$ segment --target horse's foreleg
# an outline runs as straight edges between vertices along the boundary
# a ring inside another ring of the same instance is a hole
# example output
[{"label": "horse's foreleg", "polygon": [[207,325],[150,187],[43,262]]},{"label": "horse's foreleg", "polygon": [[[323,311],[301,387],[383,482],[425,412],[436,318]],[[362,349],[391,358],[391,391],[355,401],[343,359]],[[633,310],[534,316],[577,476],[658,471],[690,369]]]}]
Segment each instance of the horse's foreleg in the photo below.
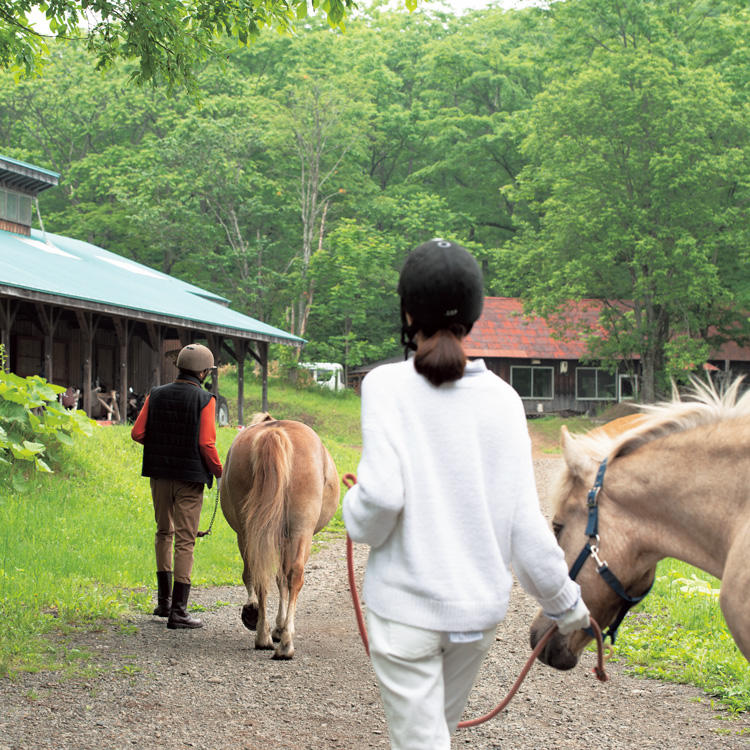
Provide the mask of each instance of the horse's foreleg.
[{"label": "horse's foreleg", "polygon": [[279,593],[279,602],[276,620],[276,625],[272,633],[272,639],[276,642],[280,641],[286,620],[287,616],[287,608],[289,593],[288,582],[282,565],[276,575],[276,580]]},{"label": "horse's foreleg", "polygon": [[288,592],[288,601],[285,621],[280,634],[280,639],[273,657],[275,659],[291,659],[294,655],[294,646],[293,639],[295,632],[294,620],[296,611],[296,603],[304,582],[304,566],[309,556],[311,544],[311,538],[298,537],[294,546],[290,551],[288,562],[284,567]]},{"label": "horse's foreleg", "polygon": [[750,600],[746,595],[750,588],[750,569],[747,565],[746,552],[750,543],[750,523],[746,529],[735,537],[723,570],[720,597],[720,604],[728,627],[739,649],[750,663]]}]

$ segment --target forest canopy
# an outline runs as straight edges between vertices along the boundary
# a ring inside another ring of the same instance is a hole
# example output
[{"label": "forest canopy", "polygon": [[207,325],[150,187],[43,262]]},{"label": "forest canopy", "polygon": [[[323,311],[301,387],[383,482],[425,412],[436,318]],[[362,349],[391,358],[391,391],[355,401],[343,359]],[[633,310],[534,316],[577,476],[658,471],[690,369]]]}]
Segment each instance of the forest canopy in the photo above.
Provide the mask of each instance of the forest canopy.
[{"label": "forest canopy", "polygon": [[309,12],[321,11],[332,27],[342,28],[346,13],[355,6],[353,0],[274,0],[232,0],[221,2],[214,0],[120,0],[0,0],[0,65],[22,70],[28,75],[44,66],[50,53],[49,41],[79,41],[95,57],[97,69],[106,69],[119,60],[135,60],[137,65],[131,74],[134,82],[195,87],[195,71],[198,65],[209,57],[216,58],[256,38],[262,30],[271,28],[290,33],[298,21],[307,17]]},{"label": "forest canopy", "polygon": [[344,34],[323,18],[306,18],[295,35],[260,29],[251,45],[204,58],[194,70],[199,100],[187,89],[131,85],[141,73],[138,59],[111,59],[106,76],[96,70],[100,54],[83,43],[52,42],[43,76],[18,78],[10,68],[0,75],[0,152],[62,173],[60,186],[39,196],[46,229],[86,240],[226,296],[234,308],[307,338],[305,359],[336,360],[350,367],[399,353],[396,277],[408,249],[432,236],[448,236],[468,246],[484,264],[487,294],[522,297],[529,311],[554,314],[566,300],[589,297],[627,304],[605,305],[606,338],[591,337],[591,357],[607,365],[634,352],[641,356],[645,398],[700,364],[722,338],[742,339],[748,332],[750,216],[750,9],[741,0],[570,0],[522,10],[489,9],[456,16],[422,6],[414,14],[373,7],[349,16]]}]

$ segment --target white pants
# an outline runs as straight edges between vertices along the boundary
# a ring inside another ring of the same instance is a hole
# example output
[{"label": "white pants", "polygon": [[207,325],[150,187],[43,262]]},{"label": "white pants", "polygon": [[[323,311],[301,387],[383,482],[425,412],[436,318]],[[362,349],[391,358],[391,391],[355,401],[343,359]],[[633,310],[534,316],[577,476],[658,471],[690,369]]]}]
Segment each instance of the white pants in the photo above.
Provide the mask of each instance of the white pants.
[{"label": "white pants", "polygon": [[483,632],[480,640],[464,643],[451,643],[448,633],[423,629],[384,619],[368,611],[367,622],[371,661],[378,681],[387,719],[392,750],[450,750],[450,737],[459,721],[480,666],[494,640],[495,628]]}]

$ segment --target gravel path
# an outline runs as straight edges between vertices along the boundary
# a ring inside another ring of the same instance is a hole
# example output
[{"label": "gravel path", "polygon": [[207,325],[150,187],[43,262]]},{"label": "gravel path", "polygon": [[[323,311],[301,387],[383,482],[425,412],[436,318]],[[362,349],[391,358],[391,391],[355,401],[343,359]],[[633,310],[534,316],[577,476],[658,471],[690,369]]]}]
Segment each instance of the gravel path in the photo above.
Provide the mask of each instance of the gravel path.
[{"label": "gravel path", "polygon": [[[207,627],[196,631],[168,631],[161,619],[134,614],[135,634],[126,636],[115,630],[80,637],[76,645],[96,653],[95,662],[109,667],[101,677],[65,680],[54,674],[25,675],[15,681],[0,681],[0,750],[113,750],[123,748],[199,748],[207,750],[353,750],[389,747],[386,727],[373,675],[359,639],[348,593],[344,541],[331,542],[309,562],[297,616],[296,657],[290,662],[271,661],[269,652],[253,650],[252,636],[241,624],[238,611],[245,598],[242,586],[196,590],[193,599],[210,610],[201,614]],[[560,750],[652,748],[656,750],[718,750],[750,747],[750,716],[732,720],[695,689],[626,676],[622,664],[609,664],[610,683],[600,685],[590,672],[595,656],[587,653],[579,667],[564,674],[536,664],[518,695],[502,715],[478,728],[458,732],[453,747],[489,750]],[[466,717],[484,714],[501,700],[528,655],[528,625],[537,607],[519,588],[471,697]],[[548,458],[535,461],[541,498],[560,459]],[[357,548],[360,581],[366,550]]]}]

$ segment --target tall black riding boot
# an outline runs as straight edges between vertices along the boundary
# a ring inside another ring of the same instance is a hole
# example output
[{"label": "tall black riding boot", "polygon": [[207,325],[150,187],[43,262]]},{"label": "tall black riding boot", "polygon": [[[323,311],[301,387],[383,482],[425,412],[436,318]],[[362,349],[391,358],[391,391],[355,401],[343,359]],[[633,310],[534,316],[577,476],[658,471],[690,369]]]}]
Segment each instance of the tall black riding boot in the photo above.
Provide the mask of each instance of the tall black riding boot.
[{"label": "tall black riding boot", "polygon": [[160,617],[169,617],[172,599],[172,584],[173,576],[172,571],[157,571],[157,607],[153,610],[153,614]]},{"label": "tall black riding boot", "polygon": [[187,610],[187,606],[191,585],[177,581],[175,580],[172,593],[172,604],[167,625],[169,629],[190,628],[198,628],[203,627],[203,621],[192,617]]}]

